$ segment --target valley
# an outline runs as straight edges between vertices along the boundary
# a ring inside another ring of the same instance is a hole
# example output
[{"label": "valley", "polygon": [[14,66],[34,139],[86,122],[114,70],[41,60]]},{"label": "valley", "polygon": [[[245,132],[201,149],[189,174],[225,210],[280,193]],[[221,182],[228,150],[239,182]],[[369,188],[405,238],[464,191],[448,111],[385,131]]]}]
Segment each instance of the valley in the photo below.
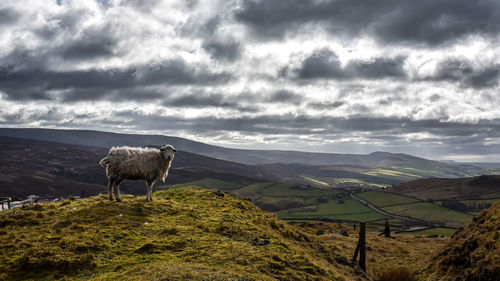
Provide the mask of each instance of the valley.
[{"label": "valley", "polygon": [[[109,145],[133,145],[146,146],[170,141],[179,148],[166,183],[156,182],[155,191],[191,186],[228,191],[251,201],[265,211],[275,212],[279,218],[289,222],[310,221],[323,221],[338,222],[350,225],[365,220],[371,230],[380,230],[387,219],[394,231],[420,230],[430,234],[451,233],[469,222],[476,213],[500,200],[499,176],[483,176],[466,178],[455,178],[468,175],[486,174],[496,166],[483,164],[479,167],[432,161],[408,155],[377,152],[366,155],[356,155],[278,151],[260,151],[229,149],[173,137],[117,134],[93,131],[32,129],[0,129],[0,154],[3,160],[0,181],[2,188],[0,196],[8,196],[21,199],[32,194],[48,199],[73,195],[89,196],[107,192],[104,169],[96,164],[107,152]],[[145,183],[138,181],[124,181],[121,189],[126,193],[142,196],[145,192]],[[266,157],[266,161],[257,160],[259,154]],[[301,156],[307,163],[295,163]],[[427,178],[438,176],[449,178]]]},{"label": "valley", "polygon": [[[500,199],[499,176],[487,175],[493,168],[441,163],[407,155],[380,152],[352,157],[332,154],[320,154],[313,164],[293,163],[295,152],[291,152],[292,163],[252,163],[260,159],[254,153],[229,150],[236,161],[229,161],[225,148],[215,148],[221,158],[214,158],[199,150],[204,144],[173,138],[183,148],[176,155],[166,182],[156,182],[153,204],[144,202],[145,184],[139,181],[123,182],[124,203],[108,202],[105,172],[97,163],[108,152],[107,142],[117,141],[112,134],[100,132],[86,144],[79,138],[70,138],[68,132],[54,131],[60,141],[45,136],[43,140],[29,138],[29,134],[0,137],[1,177],[0,195],[21,199],[31,194],[40,195],[42,203],[0,212],[0,241],[8,248],[8,255],[0,254],[2,272],[0,278],[12,280],[47,280],[67,277],[70,272],[78,272],[78,280],[113,280],[117,278],[139,280],[145,276],[160,276],[166,271],[177,279],[203,280],[205,275],[230,280],[237,278],[248,280],[363,280],[376,279],[385,274],[396,274],[399,269],[419,280],[434,280],[432,276],[452,276],[441,269],[453,258],[441,250],[451,241],[466,243],[456,237],[464,237],[464,230],[483,216],[485,208],[497,206]],[[368,258],[366,277],[350,266],[358,235],[356,227],[363,221],[367,227]],[[123,136],[118,144],[148,146],[166,140],[161,137]],[[393,240],[379,236],[387,221],[390,227]],[[269,159],[284,159],[288,152],[269,152]],[[230,263],[231,269],[224,270],[218,265]],[[352,159],[341,165],[338,159]],[[49,202],[54,198],[61,198],[63,202]],[[316,154],[298,154],[307,158]],[[195,145],[195,152],[185,149]],[[27,231],[20,235],[20,229],[26,227]],[[21,243],[21,247],[12,247],[13,243]],[[90,132],[79,132],[82,138]],[[431,176],[441,176],[446,178],[427,178]]]}]

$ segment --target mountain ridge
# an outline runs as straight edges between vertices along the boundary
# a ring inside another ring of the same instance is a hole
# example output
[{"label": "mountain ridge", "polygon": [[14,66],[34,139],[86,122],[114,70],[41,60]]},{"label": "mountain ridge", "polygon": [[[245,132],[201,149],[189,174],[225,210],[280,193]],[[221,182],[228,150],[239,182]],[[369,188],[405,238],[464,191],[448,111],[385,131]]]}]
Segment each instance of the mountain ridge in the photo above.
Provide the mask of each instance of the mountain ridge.
[{"label": "mountain ridge", "polygon": [[213,145],[178,137],[158,135],[146,135],[115,133],[91,130],[70,130],[48,129],[18,128],[0,128],[0,136],[5,136],[73,144],[108,148],[112,146],[126,145],[133,146],[156,145],[170,143],[179,149],[213,158],[250,165],[272,164],[276,163],[318,165],[355,165],[375,168],[379,167],[390,168],[403,161],[412,161],[417,165],[429,167],[438,166],[444,169],[454,169],[458,171],[457,177],[468,175],[470,170],[476,176],[485,171],[478,167],[463,165],[456,165],[430,160],[407,154],[375,151],[369,154],[348,154],[276,150],[254,150],[227,148]]}]

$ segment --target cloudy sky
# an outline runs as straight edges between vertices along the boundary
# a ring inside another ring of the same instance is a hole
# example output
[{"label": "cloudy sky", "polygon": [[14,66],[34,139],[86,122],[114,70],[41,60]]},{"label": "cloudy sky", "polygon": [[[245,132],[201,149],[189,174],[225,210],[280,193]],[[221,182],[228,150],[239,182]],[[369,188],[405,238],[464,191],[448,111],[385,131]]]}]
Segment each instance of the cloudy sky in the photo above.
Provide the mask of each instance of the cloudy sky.
[{"label": "cloudy sky", "polygon": [[452,159],[460,161],[500,161],[500,2],[496,0],[381,0],[377,1],[343,0],[222,1],[94,0],[1,0],[0,5],[0,127],[34,127],[92,129],[118,132],[174,135],[219,145],[242,148],[281,149],[350,153],[367,153],[375,151],[403,152],[434,159]]}]

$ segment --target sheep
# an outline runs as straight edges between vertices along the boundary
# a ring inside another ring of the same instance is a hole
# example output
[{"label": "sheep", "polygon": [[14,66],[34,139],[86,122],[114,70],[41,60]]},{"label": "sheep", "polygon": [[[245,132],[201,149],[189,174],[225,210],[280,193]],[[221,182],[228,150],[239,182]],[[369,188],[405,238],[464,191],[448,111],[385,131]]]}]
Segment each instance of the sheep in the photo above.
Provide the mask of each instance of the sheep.
[{"label": "sheep", "polygon": [[119,186],[122,181],[127,180],[145,180],[147,185],[147,190],[146,201],[152,201],[152,187],[156,180],[161,179],[165,182],[169,169],[174,158],[174,153],[178,151],[171,145],[166,144],[159,149],[155,148],[119,147],[112,147],[109,151],[108,155],[99,162],[100,165],[106,168],[106,175],[109,181],[108,188],[109,200],[113,201],[113,192],[117,202],[121,201]]}]

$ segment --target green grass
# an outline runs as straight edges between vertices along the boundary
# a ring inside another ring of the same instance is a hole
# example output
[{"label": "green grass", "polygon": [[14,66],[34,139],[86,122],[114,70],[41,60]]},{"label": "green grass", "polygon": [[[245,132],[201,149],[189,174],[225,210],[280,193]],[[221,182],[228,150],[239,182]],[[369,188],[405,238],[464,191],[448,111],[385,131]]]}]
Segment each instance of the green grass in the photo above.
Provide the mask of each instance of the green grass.
[{"label": "green grass", "polygon": [[421,202],[417,203],[413,203],[402,205],[396,205],[384,207],[382,209],[388,212],[395,214],[412,217],[428,221],[435,222],[443,223],[447,226],[454,227],[458,227],[467,225],[471,221],[472,217],[471,215],[455,211],[433,204],[425,202]]},{"label": "green grass", "polygon": [[487,169],[490,174],[496,174],[496,175],[500,174],[500,168],[489,168],[491,169]]},{"label": "green grass", "polygon": [[301,177],[312,182],[317,183],[324,186],[329,186],[329,184],[328,183],[311,177],[312,176],[301,175]]},{"label": "green grass", "polygon": [[418,175],[426,177],[449,177],[449,175],[438,170],[427,170],[408,167],[391,166],[391,170],[393,170],[405,173]]},{"label": "green grass", "polygon": [[378,207],[382,207],[390,205],[401,204],[405,204],[410,203],[417,202],[417,200],[407,197],[407,196],[390,193],[377,191],[370,191],[366,192],[358,193],[355,195],[369,202]]},{"label": "green grass", "polygon": [[269,197],[261,197],[257,199],[252,201],[254,203],[262,209],[268,211],[275,212],[280,210],[294,208],[298,208],[306,206],[310,206],[318,203],[317,198],[287,197]]},{"label": "green grass", "polygon": [[386,185],[368,182],[365,181],[361,179],[351,178],[341,178],[327,177],[323,177],[319,179],[317,177],[313,178],[312,176],[305,175],[301,175],[301,177],[314,183],[329,187],[339,187],[348,186],[371,187],[384,188],[387,186]]},{"label": "green grass", "polygon": [[160,190],[165,190],[173,188],[179,188],[191,186],[197,186],[209,189],[213,189],[228,190],[237,189],[243,187],[243,185],[226,181],[215,179],[209,178],[205,178],[205,179],[189,182],[179,184],[171,185],[163,185],[156,187],[155,188],[155,189]]},{"label": "green grass", "polygon": [[313,197],[334,196],[339,193],[337,190],[332,190],[322,189],[314,187],[306,187],[298,185],[291,184],[285,183],[274,183],[269,185],[263,186],[258,192],[264,196],[275,197]]},{"label": "green grass", "polygon": [[430,229],[421,230],[419,231],[409,232],[406,234],[417,235],[424,235],[422,236],[431,235],[441,235],[446,237],[450,237],[456,230],[457,229],[445,228],[432,228]]},{"label": "green grass", "polygon": [[[34,205],[30,207],[0,212],[0,280],[183,280],[351,280],[355,277],[349,265],[336,262],[331,251],[314,237],[276,219],[275,215],[261,211],[251,203],[228,193],[221,193],[195,188],[179,188],[155,193],[153,202],[146,202],[144,197],[123,196],[123,202],[110,202],[104,195],[86,199]],[[348,260],[347,254],[341,259]]]},{"label": "green grass", "polygon": [[283,219],[309,219],[311,220],[324,218],[344,220],[363,221],[371,221],[385,218],[386,217],[375,212],[352,198],[346,198],[343,204],[338,203],[338,200],[331,199],[326,203],[319,204],[315,212],[296,212],[293,210],[287,210],[279,212],[278,216]]},{"label": "green grass", "polygon": [[255,200],[263,196],[258,192],[258,191],[265,187],[269,186],[273,184],[272,182],[268,183],[259,183],[250,185],[239,189],[234,192],[237,195],[242,198],[248,199]]},{"label": "green grass", "polygon": [[374,176],[385,176],[394,177],[400,179],[411,179],[422,178],[422,176],[404,172],[400,171],[384,169],[379,168],[375,168],[367,172],[363,172],[362,174]]},{"label": "green grass", "polygon": [[336,190],[329,190],[312,187],[303,188],[303,186],[285,183],[271,182],[250,185],[234,191],[235,194],[243,198],[249,199],[264,210],[273,212],[285,209],[296,208],[315,205],[322,200],[326,200],[326,198],[333,198],[340,192]]},{"label": "green grass", "polygon": [[367,182],[361,179],[349,178],[332,178],[332,180],[335,186],[341,186],[352,185],[364,187],[369,187],[369,186],[381,188],[385,188],[386,186],[387,185],[373,183]]}]

